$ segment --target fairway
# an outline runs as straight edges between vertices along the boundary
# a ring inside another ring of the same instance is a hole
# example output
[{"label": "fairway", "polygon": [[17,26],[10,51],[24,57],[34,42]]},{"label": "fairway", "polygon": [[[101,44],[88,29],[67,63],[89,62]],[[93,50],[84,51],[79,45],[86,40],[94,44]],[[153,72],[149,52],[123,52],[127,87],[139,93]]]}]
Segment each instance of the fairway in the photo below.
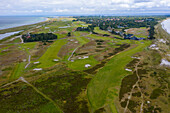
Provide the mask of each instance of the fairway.
[{"label": "fairway", "polygon": [[110,105],[108,106],[112,109],[110,110],[115,113],[116,110],[113,103],[115,98],[116,97],[118,96],[118,92],[116,88],[118,86],[120,86],[121,80],[124,76],[128,74],[130,72],[125,71],[124,67],[132,60],[131,56],[136,53],[141,51],[151,43],[149,41],[139,45],[138,46],[127,51],[124,51],[119,54],[116,55],[100,70],[99,71],[91,81],[88,86],[87,93],[87,94],[92,111],[94,111],[104,106],[105,105]]},{"label": "fairway", "polygon": [[23,76],[21,74],[23,73],[24,67],[26,64],[26,62],[20,62],[22,63],[18,63],[14,69],[10,77],[10,79],[16,79],[20,77],[21,76]]},{"label": "fairway", "polygon": [[56,40],[47,50],[42,57],[41,56],[39,60],[38,60],[40,63],[41,64],[36,67],[43,68],[47,68],[52,66],[57,63],[52,60],[56,59],[60,59],[57,55],[62,46],[66,44],[67,43],[67,39],[62,39],[60,40]]}]

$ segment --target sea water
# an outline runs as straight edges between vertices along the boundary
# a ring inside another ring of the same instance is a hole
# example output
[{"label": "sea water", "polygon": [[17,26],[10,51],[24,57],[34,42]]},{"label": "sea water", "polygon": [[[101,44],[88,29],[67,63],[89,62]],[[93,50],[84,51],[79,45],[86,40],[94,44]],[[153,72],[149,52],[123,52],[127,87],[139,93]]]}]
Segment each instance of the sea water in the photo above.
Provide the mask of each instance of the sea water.
[{"label": "sea water", "polygon": [[45,21],[47,19],[44,17],[36,17],[22,16],[0,16],[0,30],[3,29],[11,28],[25,25],[33,24]]},{"label": "sea water", "polygon": [[[33,24],[45,21],[47,19],[44,17],[36,17],[20,16],[0,16],[0,30],[10,28],[21,26],[26,25]],[[1,34],[0,35],[0,40],[7,37],[15,34],[21,32],[19,31],[14,31],[16,32],[12,32]]]}]

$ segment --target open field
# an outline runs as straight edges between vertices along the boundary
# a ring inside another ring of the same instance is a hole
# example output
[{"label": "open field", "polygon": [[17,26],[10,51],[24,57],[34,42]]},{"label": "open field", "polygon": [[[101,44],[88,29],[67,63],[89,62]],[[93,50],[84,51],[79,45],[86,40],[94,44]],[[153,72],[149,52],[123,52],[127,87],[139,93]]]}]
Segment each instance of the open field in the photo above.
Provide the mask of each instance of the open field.
[{"label": "open field", "polygon": [[149,31],[149,28],[143,27],[139,28],[131,28],[127,30],[127,33],[130,34],[134,34],[134,36],[139,37],[140,39],[140,37],[144,38],[148,38],[149,34],[148,29]]},{"label": "open field", "polygon": [[20,44],[18,45],[21,50],[25,51],[29,54],[30,54],[30,50],[35,49],[35,47],[37,44],[37,42],[29,42],[31,43],[26,43]]},{"label": "open field", "polygon": [[111,36],[116,37],[122,39],[122,37],[118,35],[111,34],[111,33],[107,31],[102,30],[101,31],[99,27],[95,27],[94,32],[101,34],[107,34]]},{"label": "open field", "polygon": [[[107,106],[109,106],[110,110],[111,111],[115,113],[116,110],[114,106],[114,101],[115,99],[118,95],[118,89],[116,88],[119,88],[121,81],[121,80],[124,76],[128,74],[128,72],[123,68],[132,60],[131,56],[136,53],[142,51],[145,47],[149,46],[150,42],[145,42],[145,44],[141,44],[136,47],[132,48],[131,49],[120,53],[115,56],[100,70],[99,71],[89,84],[88,87],[87,94],[91,108],[92,111],[94,111],[100,108]],[[118,62],[120,63],[117,63]]]}]

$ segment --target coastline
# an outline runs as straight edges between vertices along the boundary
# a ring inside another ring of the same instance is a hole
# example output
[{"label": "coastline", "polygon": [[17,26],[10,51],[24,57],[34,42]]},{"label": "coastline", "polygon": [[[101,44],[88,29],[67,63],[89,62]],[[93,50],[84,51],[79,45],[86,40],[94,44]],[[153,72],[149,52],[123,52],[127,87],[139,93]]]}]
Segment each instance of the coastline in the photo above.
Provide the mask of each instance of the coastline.
[{"label": "coastline", "polygon": [[3,34],[11,32],[19,31],[27,29],[29,26],[29,28],[33,26],[42,24],[49,21],[51,19],[47,17],[45,17],[45,20],[41,22],[37,22],[32,24],[30,22],[30,24],[18,26],[4,29],[0,29],[0,34]]},{"label": "coastline", "polygon": [[162,28],[169,34],[170,34],[170,29],[169,32],[167,28],[165,28],[164,22],[168,20],[170,20],[170,18],[165,18],[167,19],[164,19],[161,23]]},{"label": "coastline", "polygon": [[[0,36],[1,34],[0,39],[0,43],[7,40],[13,36],[20,33],[20,32],[24,31],[33,27],[35,27],[35,25],[40,25],[45,23],[51,20],[49,19],[51,18],[46,17],[44,21],[32,24],[25,25],[14,27],[9,28],[5,29],[1,29],[0,32]],[[12,35],[9,35],[10,34]]]},{"label": "coastline", "polygon": [[[47,19],[48,21],[47,17],[27,17],[29,18],[25,17],[14,17],[16,16],[12,17],[14,16],[10,17],[0,17],[0,21],[1,19],[2,21],[6,19],[8,20],[8,22],[4,22],[6,23],[1,25],[0,23],[0,30],[8,29],[18,27],[27,25],[34,24],[46,21]],[[12,21],[12,18],[14,18],[15,21]],[[19,20],[22,22],[17,21]]]}]

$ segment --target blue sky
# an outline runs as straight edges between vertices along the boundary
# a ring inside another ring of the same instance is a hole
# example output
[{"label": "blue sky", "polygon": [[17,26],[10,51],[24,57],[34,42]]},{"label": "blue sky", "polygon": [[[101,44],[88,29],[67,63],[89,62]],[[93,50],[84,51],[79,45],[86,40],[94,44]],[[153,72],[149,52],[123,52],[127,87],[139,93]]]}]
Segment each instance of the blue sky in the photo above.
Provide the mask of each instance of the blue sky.
[{"label": "blue sky", "polygon": [[98,14],[102,15],[107,14],[120,15],[120,14],[124,15],[133,14],[170,14],[170,0],[0,0],[0,15],[73,15],[71,14],[78,15],[89,15]]}]

